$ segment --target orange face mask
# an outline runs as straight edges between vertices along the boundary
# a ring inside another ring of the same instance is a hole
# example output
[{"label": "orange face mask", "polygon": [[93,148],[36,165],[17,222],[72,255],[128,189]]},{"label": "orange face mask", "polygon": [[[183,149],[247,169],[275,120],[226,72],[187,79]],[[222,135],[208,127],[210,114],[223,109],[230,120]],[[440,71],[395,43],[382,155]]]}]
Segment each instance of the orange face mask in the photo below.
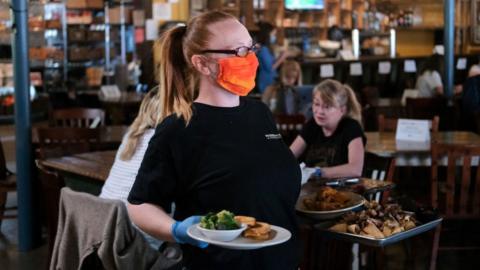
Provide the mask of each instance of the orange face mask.
[{"label": "orange face mask", "polygon": [[219,68],[217,78],[217,83],[224,88],[230,92],[240,96],[245,96],[254,88],[255,84],[256,71],[259,64],[256,55],[251,52],[245,57],[237,57],[237,56],[220,59],[218,61]]}]

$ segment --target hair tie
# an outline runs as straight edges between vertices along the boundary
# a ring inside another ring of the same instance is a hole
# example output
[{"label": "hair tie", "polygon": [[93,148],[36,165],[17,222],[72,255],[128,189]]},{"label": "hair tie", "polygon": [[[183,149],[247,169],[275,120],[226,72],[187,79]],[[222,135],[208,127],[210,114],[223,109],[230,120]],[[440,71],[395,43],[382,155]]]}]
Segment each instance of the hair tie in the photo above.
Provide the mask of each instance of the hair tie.
[{"label": "hair tie", "polygon": [[180,25],[179,27],[181,31],[182,36],[186,35],[187,30],[187,26],[185,23],[184,25]]}]

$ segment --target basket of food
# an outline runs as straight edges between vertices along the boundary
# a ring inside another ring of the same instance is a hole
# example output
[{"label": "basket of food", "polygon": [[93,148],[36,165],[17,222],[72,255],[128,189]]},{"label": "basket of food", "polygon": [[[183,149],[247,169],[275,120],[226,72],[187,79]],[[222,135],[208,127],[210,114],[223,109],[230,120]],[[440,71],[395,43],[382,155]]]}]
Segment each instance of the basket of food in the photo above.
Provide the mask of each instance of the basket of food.
[{"label": "basket of food", "polygon": [[321,187],[317,192],[310,194],[300,196],[296,205],[296,210],[301,213],[312,218],[319,219],[332,219],[342,215],[346,212],[351,211],[360,207],[364,204],[364,199],[361,195],[347,191],[337,191],[336,189],[326,186],[328,187]]}]

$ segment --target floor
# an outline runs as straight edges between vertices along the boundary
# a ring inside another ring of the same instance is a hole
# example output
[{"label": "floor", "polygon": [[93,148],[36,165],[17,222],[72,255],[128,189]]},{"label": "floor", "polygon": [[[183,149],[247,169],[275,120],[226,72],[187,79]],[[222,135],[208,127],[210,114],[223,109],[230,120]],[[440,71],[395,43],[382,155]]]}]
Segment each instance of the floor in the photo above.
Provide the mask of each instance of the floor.
[{"label": "floor", "polygon": [[[47,269],[47,245],[45,244],[29,252],[19,252],[17,248],[18,246],[18,228],[17,219],[12,220],[6,220],[2,222],[0,237],[0,269],[5,270],[17,269],[21,270],[34,269]],[[413,269],[428,269],[428,264],[429,254],[424,251],[429,250],[430,241],[421,240],[399,245],[395,245],[385,249],[386,259],[384,265],[384,269],[394,270]],[[446,253],[442,252],[438,255],[437,269],[445,270],[450,269],[480,269],[480,251],[461,251],[453,253],[451,252]],[[8,167],[11,171],[15,171],[15,147],[14,126],[10,125],[0,125],[0,139],[4,148]],[[9,194],[7,205],[16,205],[16,194]],[[467,225],[476,226],[478,225],[470,223]],[[480,231],[477,226],[477,233]],[[469,235],[464,238],[469,238]]]}]

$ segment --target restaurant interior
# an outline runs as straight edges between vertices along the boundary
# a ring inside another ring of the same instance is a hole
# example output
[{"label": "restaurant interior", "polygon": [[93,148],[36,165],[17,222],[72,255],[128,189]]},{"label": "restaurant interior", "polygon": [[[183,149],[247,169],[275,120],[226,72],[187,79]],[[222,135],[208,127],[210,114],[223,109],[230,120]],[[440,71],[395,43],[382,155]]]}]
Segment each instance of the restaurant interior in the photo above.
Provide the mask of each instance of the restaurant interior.
[{"label": "restaurant interior", "polygon": [[[306,137],[308,127],[320,123],[316,116],[319,110],[328,110],[329,105],[318,105],[322,84],[333,81],[351,89],[360,106],[359,128],[362,135],[361,172],[329,178],[327,152],[317,151],[312,163],[308,152],[298,156],[303,181],[295,208],[298,231],[287,232],[300,240],[298,269],[480,269],[480,0],[20,0],[0,0],[0,269],[124,269],[141,268],[140,264],[115,259],[118,246],[93,250],[100,260],[80,258],[77,246],[93,229],[85,226],[110,226],[102,221],[104,215],[95,204],[117,160],[117,152],[130,129],[134,127],[149,92],[157,89],[159,64],[162,60],[155,42],[170,30],[185,26],[191,18],[215,9],[233,15],[248,31],[257,47],[242,47],[255,52],[260,63],[253,90],[244,98],[265,104],[285,145],[293,151],[299,140],[309,147]],[[201,234],[200,239],[227,249],[267,249],[290,239],[279,231],[265,242],[241,240],[245,235],[220,244]],[[166,269],[179,269],[182,247],[153,249],[142,239],[144,246],[133,255],[177,260]],[[123,220],[129,231],[139,230],[128,220],[125,197],[114,200],[127,220]],[[83,227],[73,239],[65,239],[72,219],[82,220]],[[262,76],[263,52],[268,53],[271,73]],[[77,216],[80,208],[92,214],[88,217]],[[117,234],[124,232],[109,228]]]}]

